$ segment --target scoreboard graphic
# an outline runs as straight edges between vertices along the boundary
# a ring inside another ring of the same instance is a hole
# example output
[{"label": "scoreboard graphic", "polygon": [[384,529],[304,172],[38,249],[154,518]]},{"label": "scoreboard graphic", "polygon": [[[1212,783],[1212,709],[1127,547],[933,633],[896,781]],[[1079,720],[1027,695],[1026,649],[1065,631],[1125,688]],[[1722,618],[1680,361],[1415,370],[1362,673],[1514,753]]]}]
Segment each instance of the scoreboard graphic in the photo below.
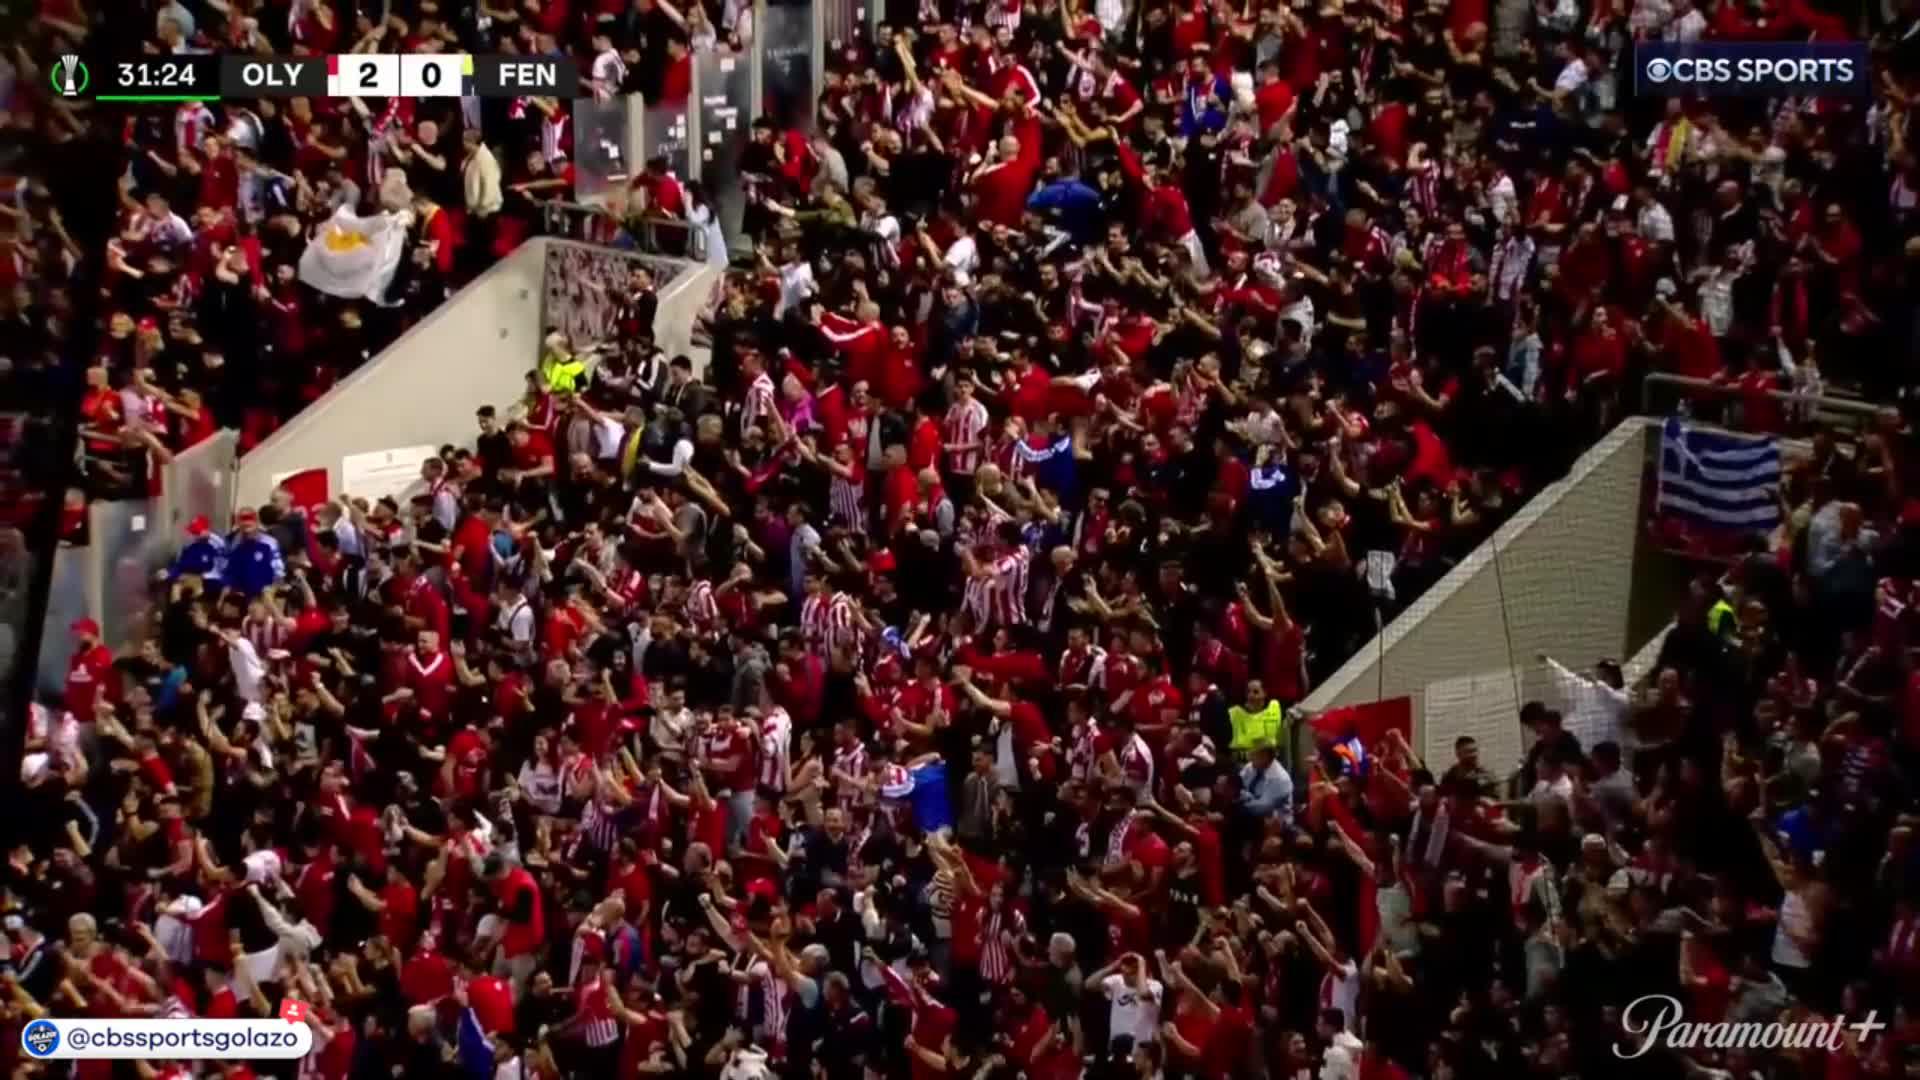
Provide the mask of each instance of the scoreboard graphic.
[{"label": "scoreboard graphic", "polygon": [[571,58],[450,54],[349,54],[321,57],[266,58],[251,56],[182,55],[89,61],[73,55],[61,57],[50,71],[53,92],[66,99],[106,102],[172,102],[271,97],[369,97],[378,98],[541,97],[570,98],[578,95],[581,78]]}]

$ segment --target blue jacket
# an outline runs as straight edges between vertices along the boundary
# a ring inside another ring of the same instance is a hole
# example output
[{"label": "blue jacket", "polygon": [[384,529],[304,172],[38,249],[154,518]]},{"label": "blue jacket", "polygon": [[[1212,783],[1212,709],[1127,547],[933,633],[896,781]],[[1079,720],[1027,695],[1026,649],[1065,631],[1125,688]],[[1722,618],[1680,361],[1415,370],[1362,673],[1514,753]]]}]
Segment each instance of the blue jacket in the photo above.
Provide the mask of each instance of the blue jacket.
[{"label": "blue jacket", "polygon": [[221,580],[227,555],[227,546],[224,537],[209,533],[192,540],[179,552],[169,570],[169,579],[176,579],[184,575],[196,575],[216,583]]},{"label": "blue jacket", "polygon": [[263,532],[250,539],[242,537],[234,542],[227,555],[224,571],[224,583],[249,597],[258,596],[285,576],[284,560],[277,544]]},{"label": "blue jacket", "polygon": [[1026,208],[1044,214],[1049,210],[1057,211],[1060,226],[1071,234],[1076,243],[1087,244],[1097,241],[1104,216],[1099,195],[1094,189],[1077,178],[1070,177],[1057,180],[1042,187],[1029,198]]},{"label": "blue jacket", "polygon": [[477,1015],[472,1008],[467,1008],[461,1014],[458,1025],[457,1044],[458,1063],[462,1071],[476,1080],[490,1080],[496,1069],[493,1042],[480,1025]]}]

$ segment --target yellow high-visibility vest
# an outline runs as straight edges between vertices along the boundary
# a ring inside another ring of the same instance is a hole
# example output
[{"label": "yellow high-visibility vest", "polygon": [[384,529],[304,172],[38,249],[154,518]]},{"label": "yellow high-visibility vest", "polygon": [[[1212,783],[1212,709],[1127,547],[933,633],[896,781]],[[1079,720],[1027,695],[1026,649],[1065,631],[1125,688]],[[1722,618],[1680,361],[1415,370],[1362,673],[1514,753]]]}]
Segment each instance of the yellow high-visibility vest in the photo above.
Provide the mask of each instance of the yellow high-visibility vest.
[{"label": "yellow high-visibility vest", "polygon": [[1249,754],[1253,749],[1263,746],[1279,751],[1284,745],[1285,722],[1282,706],[1277,700],[1269,700],[1265,707],[1257,712],[1250,712],[1242,706],[1233,706],[1228,710],[1232,731],[1231,750]]}]

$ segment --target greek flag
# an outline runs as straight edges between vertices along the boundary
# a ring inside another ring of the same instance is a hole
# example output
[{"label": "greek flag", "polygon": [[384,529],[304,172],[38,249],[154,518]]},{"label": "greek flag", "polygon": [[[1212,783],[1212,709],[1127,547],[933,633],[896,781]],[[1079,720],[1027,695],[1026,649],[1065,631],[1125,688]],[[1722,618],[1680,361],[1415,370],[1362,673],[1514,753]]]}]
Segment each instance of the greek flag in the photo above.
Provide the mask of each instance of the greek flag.
[{"label": "greek flag", "polygon": [[1763,531],[1777,527],[1781,516],[1776,495],[1781,473],[1780,450],[1775,438],[1712,430],[1669,418],[1663,427],[1656,511],[1679,515],[1706,525],[1748,531]]}]

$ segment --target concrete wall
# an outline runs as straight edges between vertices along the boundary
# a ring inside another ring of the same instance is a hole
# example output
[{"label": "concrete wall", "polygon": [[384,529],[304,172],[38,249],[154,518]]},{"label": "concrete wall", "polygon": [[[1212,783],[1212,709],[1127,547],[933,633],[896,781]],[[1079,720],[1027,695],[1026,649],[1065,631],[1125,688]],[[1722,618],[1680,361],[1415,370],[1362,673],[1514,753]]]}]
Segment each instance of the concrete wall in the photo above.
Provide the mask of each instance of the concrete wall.
[{"label": "concrete wall", "polygon": [[[523,394],[525,373],[536,363],[546,322],[544,304],[549,248],[571,242],[540,238],[525,243],[241,459],[234,490],[238,506],[265,503],[281,477],[321,466],[329,470],[329,492],[341,491],[343,457],[413,446],[470,443],[475,434],[474,411],[484,403],[506,408]],[[684,348],[695,312],[713,286],[713,270],[679,262],[661,294],[659,334],[663,346]]]},{"label": "concrete wall", "polygon": [[1636,628],[1629,612],[1638,563],[1663,560],[1657,553],[1642,550],[1642,484],[1657,423],[1638,417],[1625,422],[1578,460],[1567,477],[1543,491],[1302,703],[1314,710],[1405,695],[1414,698],[1415,741],[1436,769],[1450,762],[1453,737],[1472,733],[1480,742],[1487,767],[1499,773],[1512,766],[1522,751],[1517,720],[1518,703],[1550,695],[1544,669],[1535,658],[1543,652],[1578,670],[1603,657],[1627,660],[1660,626]]}]

